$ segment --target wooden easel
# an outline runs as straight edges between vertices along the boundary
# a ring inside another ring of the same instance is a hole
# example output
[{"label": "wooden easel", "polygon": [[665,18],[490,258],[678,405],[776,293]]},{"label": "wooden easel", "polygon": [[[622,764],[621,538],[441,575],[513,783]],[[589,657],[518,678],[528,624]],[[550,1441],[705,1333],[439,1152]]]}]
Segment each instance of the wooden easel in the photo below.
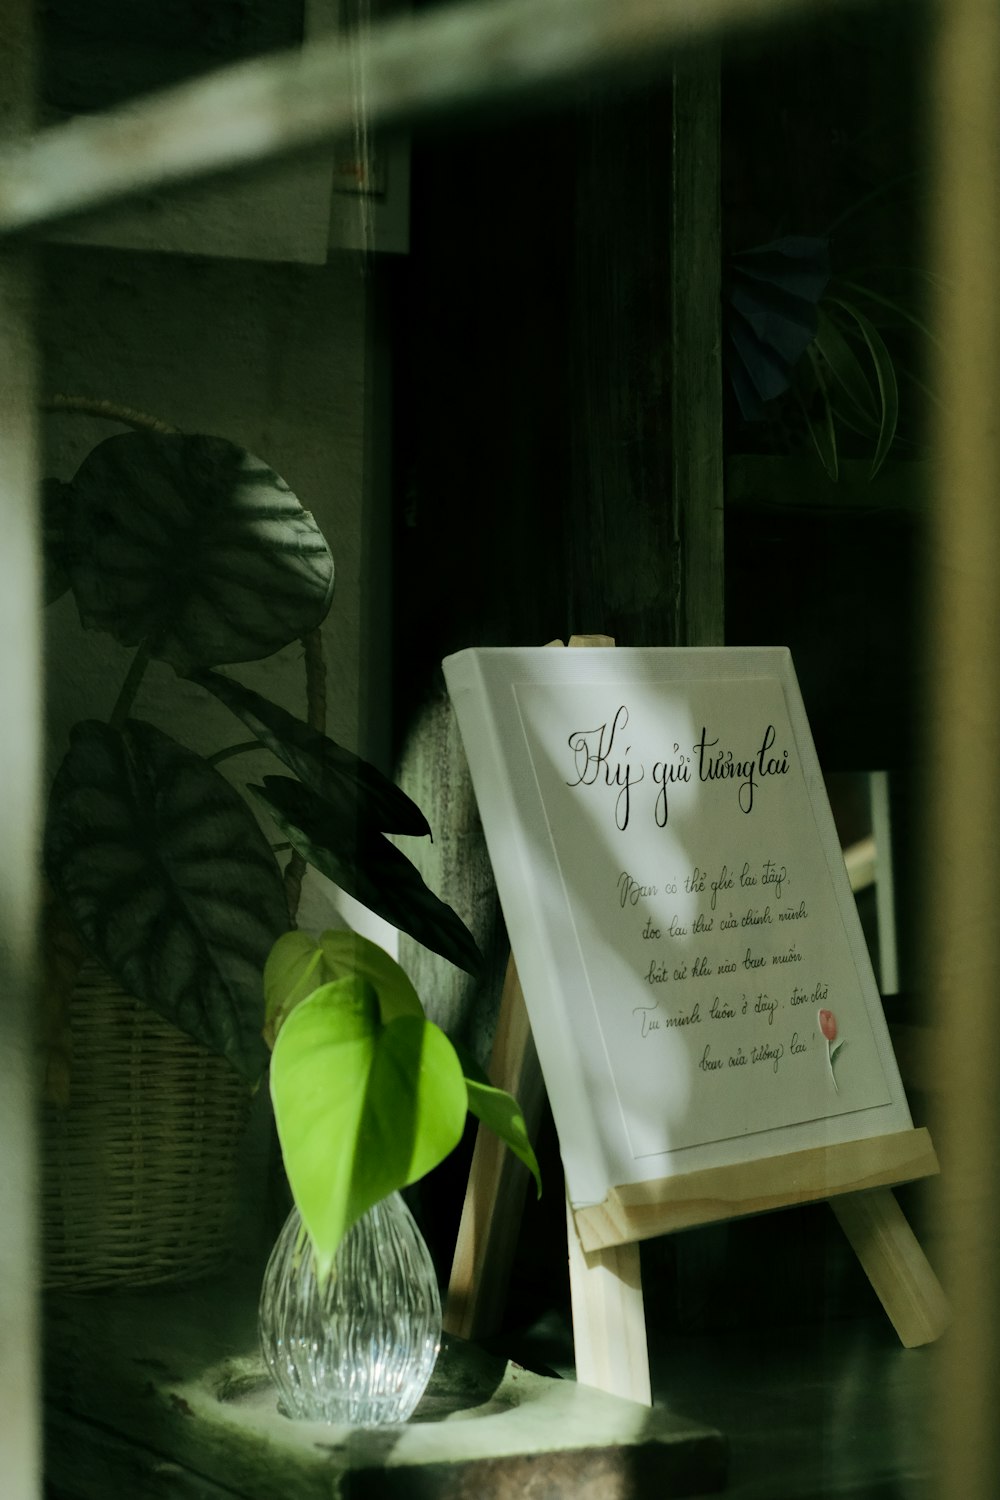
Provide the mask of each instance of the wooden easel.
[{"label": "wooden easel", "polygon": [[[574,1211],[567,1202],[567,1237],[577,1378],[580,1382],[650,1405],[651,1395],[639,1251],[640,1240],[672,1231],[814,1201],[827,1199],[905,1348],[935,1341],[949,1321],[944,1292],[891,1190],[893,1185],[935,1174],[940,1168],[927,1130],[911,1130],[613,1189],[603,1204]],[[500,1316],[521,1217],[528,1172],[491,1132],[479,1130],[447,1294],[444,1323],[448,1332],[469,1338],[486,1333]],[[530,1133],[538,1127],[544,1086],[513,956],[508,963],[490,1069],[491,1082],[519,1098]],[[614,646],[610,637],[572,637],[570,646]]]}]

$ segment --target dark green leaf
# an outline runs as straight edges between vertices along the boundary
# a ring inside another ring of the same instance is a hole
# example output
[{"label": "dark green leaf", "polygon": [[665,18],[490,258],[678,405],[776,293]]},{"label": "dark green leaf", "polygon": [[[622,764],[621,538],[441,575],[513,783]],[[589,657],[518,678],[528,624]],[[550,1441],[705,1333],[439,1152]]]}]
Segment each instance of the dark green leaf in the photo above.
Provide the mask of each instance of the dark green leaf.
[{"label": "dark green leaf", "polygon": [[180,672],[266,657],[319,624],[330,606],[334,567],[323,535],[276,472],[235,444],[213,437],[135,432],[109,438],[92,450],[72,481],[70,577],[84,625],[108,631],[126,647],[146,642],[152,655],[169,662]]},{"label": "dark green leaf", "polygon": [[830,315],[820,306],[817,310],[817,330],[815,346],[833,377],[855,410],[855,414],[874,432],[878,427],[875,393],[869,383],[859,358]]},{"label": "dark green leaf", "polygon": [[302,857],[364,905],[430,949],[471,973],[479,972],[483,960],[468,929],[454,911],[431,892],[412,863],[380,833],[369,829],[358,829],[356,839],[347,841],[342,826],[331,816],[322,801],[300,784],[284,777],[264,777],[264,785],[249,788],[263,801],[283,834]]},{"label": "dark green leaf", "polygon": [[801,403],[810,434],[821,461],[831,481],[836,482],[839,474],[839,457],[831,401],[815,349],[811,345],[807,352],[809,364],[812,370],[820,402],[820,418],[816,418],[806,403]]},{"label": "dark green leaf", "polygon": [[893,314],[910,325],[939,350],[942,348],[941,340],[933,333],[927,322],[916,314],[897,299],[879,292],[872,288],[848,279],[838,278],[837,286],[862,297]]},{"label": "dark green leaf", "polygon": [[878,442],[872,464],[871,477],[875,477],[886,460],[896,433],[899,407],[897,379],[893,362],[884,341],[872,322],[856,305],[832,298],[855,321],[867,345],[875,369],[881,402],[881,418]]},{"label": "dark green leaf", "polygon": [[378,770],[262,696],[219,673],[204,672],[192,678],[219,699],[250,728],[257,738],[293,771],[305,785],[328,803],[334,816],[351,832],[357,823],[365,823],[380,831],[414,835],[429,835],[430,828],[419,808]]},{"label": "dark green leaf", "polygon": [[265,1058],[262,971],[271,946],[289,924],[283,884],[271,850],[242,797],[202,759],[147,723],[129,721],[121,731],[89,720],[77,726],[52,788],[45,844],[46,873],[84,940],[122,985],[211,1050],[224,1054],[247,1079],[258,1078]]}]

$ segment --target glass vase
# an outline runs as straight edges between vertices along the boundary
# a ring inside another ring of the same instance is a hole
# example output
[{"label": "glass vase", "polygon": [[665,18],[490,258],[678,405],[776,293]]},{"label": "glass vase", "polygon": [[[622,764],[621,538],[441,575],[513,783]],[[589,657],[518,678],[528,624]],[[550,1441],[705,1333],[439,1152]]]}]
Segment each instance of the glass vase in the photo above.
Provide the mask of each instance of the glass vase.
[{"label": "glass vase", "polygon": [[297,1209],[292,1210],[273,1249],[264,1276],[259,1308],[261,1350],[288,1416],[309,1420],[367,1426],[403,1422],[411,1415],[429,1382],[441,1340],[441,1306],[435,1270],[425,1241],[401,1195],[396,1192],[374,1206],[347,1233],[338,1251],[332,1273],[325,1286],[318,1285],[311,1249]]}]

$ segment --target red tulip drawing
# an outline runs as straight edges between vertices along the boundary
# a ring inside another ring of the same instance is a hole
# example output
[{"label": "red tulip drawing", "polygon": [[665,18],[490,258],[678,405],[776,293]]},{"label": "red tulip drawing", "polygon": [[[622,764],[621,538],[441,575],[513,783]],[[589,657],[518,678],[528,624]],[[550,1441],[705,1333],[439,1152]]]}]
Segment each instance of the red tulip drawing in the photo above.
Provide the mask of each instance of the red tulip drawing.
[{"label": "red tulip drawing", "polygon": [[827,1043],[828,1064],[831,1080],[835,1089],[839,1094],[839,1089],[834,1072],[834,1060],[844,1045],[843,1040],[837,1041],[837,1034],[838,1030],[836,1018],[833,1012],[827,1009],[820,1009],[818,1013],[818,1021],[821,1032]]}]

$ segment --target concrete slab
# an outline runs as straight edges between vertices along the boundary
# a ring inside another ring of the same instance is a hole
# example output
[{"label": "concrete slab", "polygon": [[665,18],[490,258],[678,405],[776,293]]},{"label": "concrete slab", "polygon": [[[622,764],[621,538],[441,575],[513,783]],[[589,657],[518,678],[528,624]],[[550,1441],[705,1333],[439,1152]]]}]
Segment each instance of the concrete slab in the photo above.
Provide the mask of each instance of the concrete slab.
[{"label": "concrete slab", "polygon": [[101,1500],[118,1493],[140,1500],[182,1496],[187,1500],[423,1500],[541,1500],[634,1500],[694,1496],[718,1490],[725,1483],[727,1447],[720,1432],[660,1407],[649,1409],[563,1379],[541,1375],[461,1340],[446,1339],[428,1392],[410,1423],[368,1430],[291,1421],[284,1417],[256,1346],[256,1286],[209,1283],[183,1291],[51,1298],[47,1306],[48,1479],[53,1490],[66,1500]]}]

